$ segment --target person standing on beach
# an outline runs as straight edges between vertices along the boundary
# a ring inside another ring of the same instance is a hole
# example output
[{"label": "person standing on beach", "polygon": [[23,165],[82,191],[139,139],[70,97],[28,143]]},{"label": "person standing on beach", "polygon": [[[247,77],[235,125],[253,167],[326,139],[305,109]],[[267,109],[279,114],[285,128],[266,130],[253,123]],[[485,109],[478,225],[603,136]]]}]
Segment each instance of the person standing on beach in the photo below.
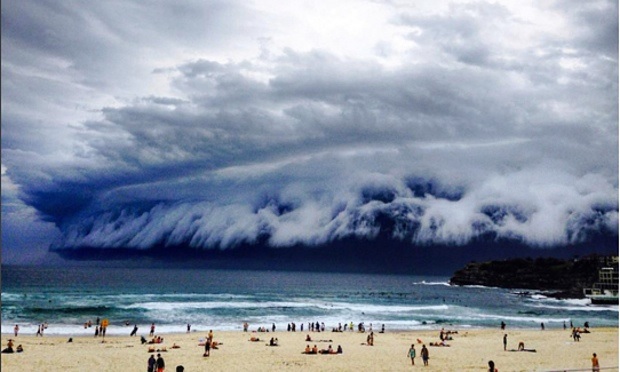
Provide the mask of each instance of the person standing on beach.
[{"label": "person standing on beach", "polygon": [[490,360],[488,363],[489,368],[488,371],[491,372],[498,372],[498,371],[495,367],[495,366],[494,362]]},{"label": "person standing on beach", "polygon": [[203,355],[203,357],[208,357],[210,356],[211,342],[208,338],[205,343],[205,351]]},{"label": "person standing on beach", "polygon": [[187,333],[190,333],[191,326],[188,322],[187,327]]},{"label": "person standing on beach", "polygon": [[156,324],[152,323],[150,329],[149,337],[150,335],[151,337],[154,336],[155,330],[155,325]]},{"label": "person standing on beach", "polygon": [[155,372],[156,360],[153,353],[148,360],[147,365],[147,372]]},{"label": "person standing on beach", "polygon": [[507,347],[507,334],[504,334],[503,339],[503,343],[504,351],[506,351]]},{"label": "person standing on beach", "polygon": [[165,368],[165,362],[163,358],[162,359],[161,354],[157,354],[157,358],[156,362],[157,372],[164,372]]},{"label": "person standing on beach", "polygon": [[134,327],[131,333],[130,332],[130,337],[132,336],[136,336],[138,329],[137,325],[134,325]]},{"label": "person standing on beach", "polygon": [[408,353],[408,357],[411,358],[412,365],[416,365],[415,364],[414,360],[416,356],[416,352],[414,344],[411,344],[411,346]]},{"label": "person standing on beach", "polygon": [[428,366],[429,354],[429,352],[425,344],[424,343],[421,350],[421,354],[423,361],[424,366]]},{"label": "person standing on beach", "polygon": [[591,360],[592,362],[592,370],[593,372],[597,372],[600,371],[599,361],[596,353],[593,353],[593,356]]},{"label": "person standing on beach", "polygon": [[16,324],[14,328],[14,334],[16,338],[18,336],[19,328],[18,324]]}]

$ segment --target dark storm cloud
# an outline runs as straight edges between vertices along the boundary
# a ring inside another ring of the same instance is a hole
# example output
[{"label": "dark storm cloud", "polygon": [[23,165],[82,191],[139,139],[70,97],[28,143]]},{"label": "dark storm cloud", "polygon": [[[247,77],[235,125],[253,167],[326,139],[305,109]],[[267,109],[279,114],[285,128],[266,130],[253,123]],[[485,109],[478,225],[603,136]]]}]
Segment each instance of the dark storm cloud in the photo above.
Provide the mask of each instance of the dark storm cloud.
[{"label": "dark storm cloud", "polygon": [[[604,36],[617,25],[617,18],[606,15],[615,6],[607,3],[565,11],[553,8],[542,9],[560,16],[557,26],[540,23],[514,7],[481,3],[449,5],[444,12],[385,7],[387,18],[374,20],[400,41],[377,39],[369,55],[345,54],[329,45],[306,39],[311,47],[269,44],[277,25],[264,23],[274,14],[219,3],[176,5],[166,2],[160,7],[136,4],[98,5],[103,15],[84,5],[71,9],[45,3],[3,7],[3,39],[21,51],[14,59],[3,53],[3,97],[11,86],[3,116],[3,160],[8,178],[19,187],[19,197],[63,232],[58,247],[127,247],[144,249],[155,246],[229,247],[266,240],[271,246],[314,245],[349,237],[374,238],[389,224],[391,237],[417,243],[465,244],[475,237],[491,234],[543,246],[581,242],[598,233],[618,233],[618,141],[617,38]],[[253,29],[257,48],[247,46],[242,52],[226,44],[238,40],[243,45],[249,38],[224,29],[230,19],[246,20],[231,26],[233,31]],[[17,66],[27,54],[58,58],[62,62],[31,64],[26,72]],[[53,95],[56,82],[69,88],[64,102]],[[54,15],[29,32],[27,25],[50,12]],[[51,115],[49,120],[23,109],[29,105]],[[32,94],[17,83],[46,88]],[[189,53],[174,43],[201,45]],[[154,58],[150,62],[132,60],[142,53]],[[38,126],[47,131],[45,136],[32,136]],[[85,91],[93,100],[83,108]],[[69,73],[53,64],[70,65]],[[146,77],[149,90],[137,83]],[[170,56],[155,47],[171,48]],[[74,28],[87,30],[73,36]],[[28,71],[42,75],[35,80]],[[602,21],[589,26],[599,15]]]}]

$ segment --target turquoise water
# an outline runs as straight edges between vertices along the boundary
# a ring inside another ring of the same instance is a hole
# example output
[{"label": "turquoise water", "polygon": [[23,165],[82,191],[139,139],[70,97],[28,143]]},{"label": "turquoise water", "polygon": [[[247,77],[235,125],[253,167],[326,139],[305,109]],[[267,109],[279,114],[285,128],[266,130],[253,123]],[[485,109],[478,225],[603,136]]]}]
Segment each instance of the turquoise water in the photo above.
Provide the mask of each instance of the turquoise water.
[{"label": "turquoise water", "polygon": [[249,322],[251,331],[262,325],[269,328],[275,323],[278,330],[284,330],[290,322],[295,322],[299,332],[302,323],[307,331],[308,322],[325,323],[327,330],[351,322],[378,330],[384,325],[386,330],[437,329],[444,327],[452,329],[498,327],[502,320],[510,327],[538,328],[543,321],[547,328],[562,327],[564,323],[580,325],[589,320],[591,326],[618,326],[618,306],[594,306],[584,299],[557,300],[540,294],[520,296],[513,290],[495,288],[449,286],[447,277],[265,271],[98,268],[50,268],[2,266],[2,333],[10,333],[18,323],[23,333],[36,333],[37,324],[48,323],[47,334],[93,334],[95,329],[82,326],[89,320],[110,319],[108,334],[128,334],[136,323],[140,334],[147,334],[151,322],[157,325],[157,333],[184,332],[188,323],[196,330],[241,330],[243,322]]}]

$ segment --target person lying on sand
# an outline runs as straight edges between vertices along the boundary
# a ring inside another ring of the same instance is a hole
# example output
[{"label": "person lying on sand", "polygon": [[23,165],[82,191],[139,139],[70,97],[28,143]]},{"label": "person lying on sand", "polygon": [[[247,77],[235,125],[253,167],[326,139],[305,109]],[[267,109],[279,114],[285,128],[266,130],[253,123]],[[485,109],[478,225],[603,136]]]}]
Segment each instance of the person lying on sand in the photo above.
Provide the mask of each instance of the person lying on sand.
[{"label": "person lying on sand", "polygon": [[162,343],[164,339],[160,336],[156,336],[158,337],[154,337],[151,341],[147,342],[150,344],[157,344]]},{"label": "person lying on sand", "polygon": [[249,340],[249,341],[254,342],[262,341],[257,337],[252,336]]},{"label": "person lying on sand", "polygon": [[329,345],[327,349],[324,349],[320,351],[320,354],[336,354],[336,353],[333,349],[331,345]]},{"label": "person lying on sand", "polygon": [[173,346],[172,344],[171,348],[176,349],[180,348],[181,347],[175,344],[177,343],[173,343]]},{"label": "person lying on sand", "polygon": [[517,350],[513,349],[508,350],[508,351],[513,352],[521,351],[524,352],[536,352],[536,349],[525,349],[524,342],[522,341],[518,343],[518,348]]}]

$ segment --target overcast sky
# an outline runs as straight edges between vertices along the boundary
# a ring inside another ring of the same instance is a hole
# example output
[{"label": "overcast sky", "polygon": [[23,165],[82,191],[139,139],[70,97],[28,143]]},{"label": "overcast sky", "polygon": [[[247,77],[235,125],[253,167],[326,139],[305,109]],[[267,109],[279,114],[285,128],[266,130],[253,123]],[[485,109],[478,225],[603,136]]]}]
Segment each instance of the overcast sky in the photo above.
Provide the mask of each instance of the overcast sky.
[{"label": "overcast sky", "polygon": [[394,237],[413,241],[462,244],[488,231],[541,247],[582,241],[593,231],[618,232],[618,6],[616,1],[323,1],[55,1],[5,0],[1,2],[2,93],[2,262],[35,262],[51,244],[61,247],[131,247],[142,249],[158,244],[188,244],[199,249],[217,246],[227,248],[268,235],[271,246],[326,243],[344,237],[376,237],[379,214],[395,221]]}]

